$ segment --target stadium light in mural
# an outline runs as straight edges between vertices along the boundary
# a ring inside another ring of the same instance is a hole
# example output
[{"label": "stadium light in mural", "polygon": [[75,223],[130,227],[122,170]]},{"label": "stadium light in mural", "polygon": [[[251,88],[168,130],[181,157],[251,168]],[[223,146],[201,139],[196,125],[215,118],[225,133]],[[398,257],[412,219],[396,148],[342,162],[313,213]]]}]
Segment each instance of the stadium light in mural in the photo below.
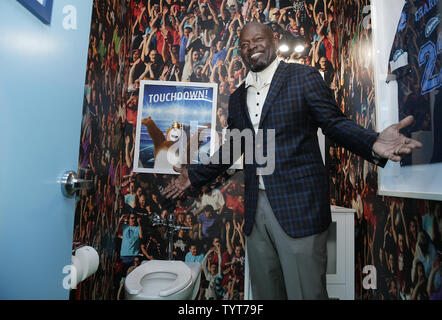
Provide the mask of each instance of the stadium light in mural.
[{"label": "stadium light in mural", "polygon": [[300,53],[304,51],[305,47],[302,45],[297,45],[295,48],[295,52],[298,53]]},{"label": "stadium light in mural", "polygon": [[279,46],[279,51],[283,52],[284,53],[289,51],[289,48],[287,44],[283,44]]},{"label": "stadium light in mural", "polygon": [[45,24],[50,24],[51,20],[53,1],[54,0],[16,0],[20,3],[25,7]]}]

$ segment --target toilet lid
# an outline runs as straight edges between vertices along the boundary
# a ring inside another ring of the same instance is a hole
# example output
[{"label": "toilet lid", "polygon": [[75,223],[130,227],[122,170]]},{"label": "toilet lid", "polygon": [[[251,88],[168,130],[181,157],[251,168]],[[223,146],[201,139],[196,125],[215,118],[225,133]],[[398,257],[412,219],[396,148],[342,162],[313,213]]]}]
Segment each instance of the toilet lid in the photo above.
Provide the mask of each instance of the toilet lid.
[{"label": "toilet lid", "polygon": [[155,273],[163,273],[165,272],[175,274],[176,278],[172,284],[158,292],[158,297],[167,297],[183,289],[191,283],[191,270],[184,262],[180,261],[151,260],[135,268],[127,277],[125,281],[125,285],[126,291],[130,294],[140,294],[142,291],[141,281],[145,276],[154,274]]}]

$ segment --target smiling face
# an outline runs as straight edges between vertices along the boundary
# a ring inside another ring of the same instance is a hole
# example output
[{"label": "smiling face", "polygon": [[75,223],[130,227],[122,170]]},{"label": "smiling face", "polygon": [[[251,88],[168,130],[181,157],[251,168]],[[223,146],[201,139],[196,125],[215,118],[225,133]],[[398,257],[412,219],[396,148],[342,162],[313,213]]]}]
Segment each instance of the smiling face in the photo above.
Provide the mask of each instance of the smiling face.
[{"label": "smiling face", "polygon": [[223,41],[219,40],[220,41],[217,41],[216,45],[216,49],[217,51],[221,51],[223,48]]},{"label": "smiling face", "polygon": [[184,32],[185,38],[189,38],[190,34],[190,32],[193,30],[189,27],[185,27],[187,28],[184,28]]},{"label": "smiling face", "polygon": [[146,200],[144,195],[141,195],[139,200],[140,206],[140,207],[144,208],[146,204]]},{"label": "smiling face", "polygon": [[140,52],[138,49],[134,51],[133,54],[133,61],[136,61],[139,57],[140,59]]},{"label": "smiling face", "polygon": [[155,50],[151,50],[149,54],[150,61],[154,63],[157,61],[157,51]]},{"label": "smiling face", "polygon": [[134,214],[130,214],[129,217],[129,225],[131,226],[135,226],[136,219],[136,215]]},{"label": "smiling face", "polygon": [[236,27],[236,32],[237,36],[240,36],[241,31],[241,27],[239,26]]},{"label": "smiling face", "polygon": [[198,51],[194,51],[192,54],[192,61],[195,62],[199,59],[199,53]]},{"label": "smiling face", "polygon": [[219,88],[220,94],[228,94],[228,88],[229,90],[228,83],[225,81],[221,81],[219,85]]},{"label": "smiling face", "polygon": [[241,248],[240,246],[236,246],[235,249],[235,255],[236,257],[240,257],[241,255]]},{"label": "smiling face", "polygon": [[276,56],[276,50],[273,38],[273,33],[271,29],[265,25],[255,22],[246,24],[241,33],[240,40],[241,56],[245,64],[254,72],[258,72],[263,70],[272,63]]},{"label": "smiling face", "polygon": [[220,125],[223,127],[227,127],[227,119],[225,115],[223,114],[219,117]]}]

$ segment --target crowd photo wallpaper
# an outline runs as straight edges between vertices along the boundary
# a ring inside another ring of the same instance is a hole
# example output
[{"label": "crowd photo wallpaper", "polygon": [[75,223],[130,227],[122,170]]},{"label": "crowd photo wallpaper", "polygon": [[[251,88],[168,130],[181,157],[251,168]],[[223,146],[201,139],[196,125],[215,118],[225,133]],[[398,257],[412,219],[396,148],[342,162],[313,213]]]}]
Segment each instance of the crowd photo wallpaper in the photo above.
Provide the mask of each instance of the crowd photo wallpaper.
[{"label": "crowd photo wallpaper", "polygon": [[[375,129],[375,108],[369,0],[94,0],[85,84],[79,162],[79,171],[82,178],[93,180],[94,190],[82,191],[76,205],[73,236],[74,244],[86,244],[96,248],[100,256],[98,271],[71,291],[70,299],[124,300],[124,281],[127,275],[144,260],[168,259],[168,242],[165,227],[152,227],[152,217],[157,216],[164,218],[173,213],[178,224],[192,228],[176,233],[173,245],[173,260],[196,261],[202,265],[202,277],[197,300],[244,300],[245,236],[243,232],[244,218],[244,180],[241,170],[229,170],[201,189],[191,188],[184,198],[173,201],[163,199],[161,191],[175,175],[133,172],[138,102],[141,80],[217,83],[216,131],[220,133],[227,124],[227,107],[230,94],[243,82],[248,71],[241,59],[238,46],[241,29],[248,21],[258,21],[270,24],[279,45],[286,44],[291,48],[302,43],[304,51],[279,51],[279,58],[288,62],[306,64],[318,69],[333,92],[343,112],[362,126]],[[326,163],[330,176],[330,196],[333,204],[355,209],[355,237],[356,299],[441,299],[441,276],[439,260],[442,227],[440,202],[377,196],[377,169],[368,162],[327,141]],[[364,290],[362,286],[364,265],[374,265],[377,270],[377,289]]]}]

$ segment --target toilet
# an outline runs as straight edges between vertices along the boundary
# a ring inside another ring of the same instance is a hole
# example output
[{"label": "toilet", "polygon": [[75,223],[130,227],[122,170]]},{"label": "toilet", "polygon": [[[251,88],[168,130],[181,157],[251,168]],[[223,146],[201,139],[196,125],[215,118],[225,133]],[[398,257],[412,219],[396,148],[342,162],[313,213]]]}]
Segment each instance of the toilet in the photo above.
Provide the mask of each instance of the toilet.
[{"label": "toilet", "polygon": [[136,268],[126,277],[124,286],[127,300],[194,300],[198,293],[201,274],[201,265],[197,262],[191,262],[185,263],[181,261],[151,260],[149,261],[144,261],[141,265]]}]

